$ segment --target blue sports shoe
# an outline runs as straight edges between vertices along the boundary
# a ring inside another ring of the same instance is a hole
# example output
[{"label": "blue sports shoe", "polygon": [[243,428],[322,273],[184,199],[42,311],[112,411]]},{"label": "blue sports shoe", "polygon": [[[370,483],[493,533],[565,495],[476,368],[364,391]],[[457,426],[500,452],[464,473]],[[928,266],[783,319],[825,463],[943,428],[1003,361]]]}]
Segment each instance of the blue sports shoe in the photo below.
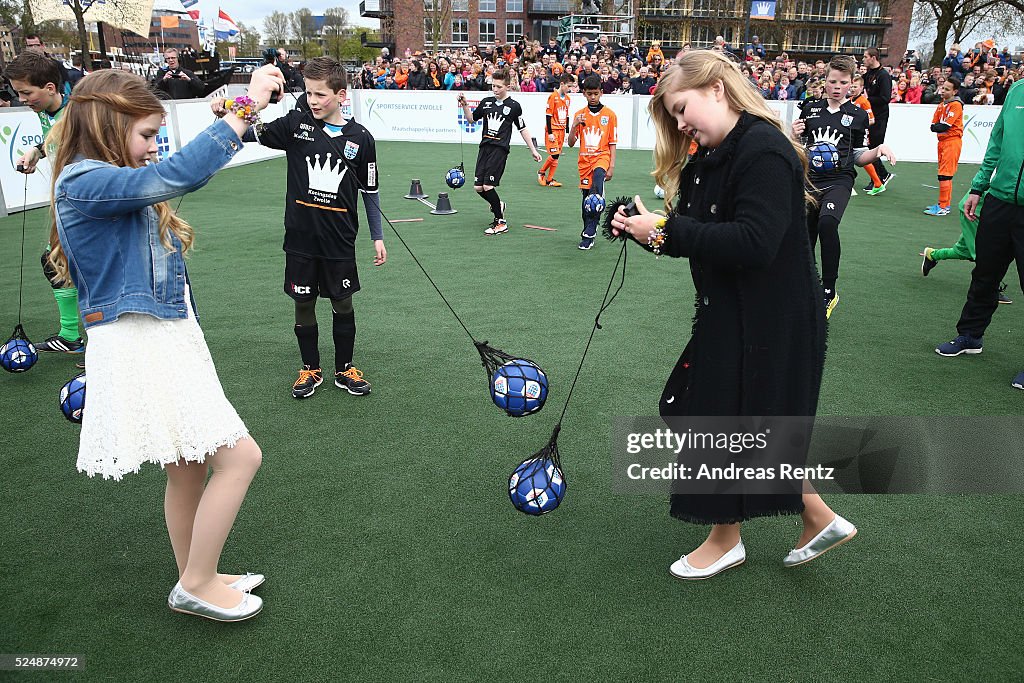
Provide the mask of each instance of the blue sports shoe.
[{"label": "blue sports shoe", "polygon": [[1024,371],[1021,371],[1015,378],[1012,383],[1012,387],[1015,388],[1024,390]]},{"label": "blue sports shoe", "polygon": [[954,357],[963,354],[978,354],[982,353],[982,338],[976,338],[966,335],[960,335],[952,340],[942,344],[935,349],[937,354],[947,357]]},{"label": "blue sports shoe", "polygon": [[950,214],[950,209],[947,207],[943,207],[936,205],[934,205],[927,208],[923,211],[926,215],[935,216],[945,216]]}]

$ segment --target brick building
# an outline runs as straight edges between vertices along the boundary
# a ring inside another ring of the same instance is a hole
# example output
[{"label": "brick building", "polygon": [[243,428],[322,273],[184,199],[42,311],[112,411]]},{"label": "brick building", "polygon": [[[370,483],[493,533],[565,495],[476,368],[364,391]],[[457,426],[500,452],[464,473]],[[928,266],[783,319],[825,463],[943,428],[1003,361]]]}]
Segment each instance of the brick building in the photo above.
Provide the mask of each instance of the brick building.
[{"label": "brick building", "polygon": [[[515,40],[525,34],[544,43],[549,36],[558,35],[560,18],[571,13],[575,3],[569,0],[365,0],[360,3],[360,15],[381,20],[381,41],[366,45],[388,47],[399,55],[407,48],[414,50],[432,46],[433,22],[440,20],[441,45],[472,45]],[[775,20],[750,20],[749,35],[758,35],[772,56],[784,50],[793,58],[816,59],[839,53],[860,55],[865,47],[879,47],[883,63],[898,63],[907,49],[913,0],[779,0],[775,7]],[[710,47],[717,35],[723,35],[734,49],[742,48],[753,0],[637,0],[632,3],[614,3],[631,7],[636,38],[642,46],[659,39],[667,53],[689,42],[693,47]],[[606,1],[606,12],[613,4]]]},{"label": "brick building", "polygon": [[160,17],[154,15],[148,39],[132,32],[112,27],[108,24],[103,24],[104,40],[108,52],[119,47],[125,55],[145,55],[171,48],[183,49],[191,48],[197,52],[201,49],[197,23],[187,19],[180,19],[178,28],[161,28]]}]

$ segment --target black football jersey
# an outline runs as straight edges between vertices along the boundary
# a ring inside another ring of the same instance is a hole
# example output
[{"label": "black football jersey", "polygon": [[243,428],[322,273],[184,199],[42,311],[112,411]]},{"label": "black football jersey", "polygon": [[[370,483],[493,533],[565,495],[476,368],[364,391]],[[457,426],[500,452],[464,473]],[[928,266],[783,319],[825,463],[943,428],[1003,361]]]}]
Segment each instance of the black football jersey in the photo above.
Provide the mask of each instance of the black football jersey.
[{"label": "black football jersey", "polygon": [[473,113],[473,121],[479,121],[483,118],[484,124],[482,134],[481,145],[495,145],[509,151],[513,124],[518,130],[522,130],[526,126],[521,105],[509,97],[499,103],[495,97],[489,96],[480,101]]},{"label": "black football jersey", "polygon": [[854,151],[867,148],[865,142],[869,121],[867,112],[848,100],[836,110],[830,110],[826,99],[804,101],[800,116],[806,123],[801,139],[807,150],[809,159],[809,176],[813,182],[841,178],[855,181]]},{"label": "black football jersey", "polygon": [[251,129],[244,139],[248,141],[255,140],[268,147],[286,151],[287,181],[284,251],[298,255],[335,260],[355,260],[355,237],[358,230],[358,197],[360,192],[378,192],[378,173],[374,138],[365,127],[351,119],[336,134],[306,111],[292,110],[286,115],[263,125],[256,135]]}]

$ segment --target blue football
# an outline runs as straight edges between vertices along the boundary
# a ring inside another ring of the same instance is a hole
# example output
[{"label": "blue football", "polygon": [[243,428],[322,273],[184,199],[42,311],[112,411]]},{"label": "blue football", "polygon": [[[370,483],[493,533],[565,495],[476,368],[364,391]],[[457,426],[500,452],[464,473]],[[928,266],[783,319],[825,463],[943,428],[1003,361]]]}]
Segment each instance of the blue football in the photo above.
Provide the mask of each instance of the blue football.
[{"label": "blue football", "polygon": [[32,368],[38,360],[38,352],[32,343],[26,339],[15,337],[7,341],[0,349],[0,365],[9,372],[14,373],[24,372]]},{"label": "blue football", "polygon": [[590,194],[585,197],[583,204],[584,211],[589,214],[594,215],[601,214],[605,208],[605,200],[603,196],[599,194]]},{"label": "blue football", "polygon": [[464,171],[457,167],[448,170],[445,177],[446,184],[453,189],[461,188],[466,183],[466,177]]},{"label": "blue football", "polygon": [[86,393],[86,375],[83,373],[68,381],[62,388],[60,392],[60,408],[65,417],[70,421],[74,423],[81,423],[84,412]]},{"label": "blue football", "polygon": [[523,359],[515,359],[504,364],[495,371],[491,378],[490,393],[495,404],[509,415],[515,417],[522,417],[539,411],[546,401],[548,389],[548,380],[542,369],[531,361]]},{"label": "blue football", "polygon": [[540,515],[554,510],[561,503],[567,488],[562,471],[552,461],[545,458],[531,458],[519,464],[509,478],[509,496],[516,509],[529,515]]}]

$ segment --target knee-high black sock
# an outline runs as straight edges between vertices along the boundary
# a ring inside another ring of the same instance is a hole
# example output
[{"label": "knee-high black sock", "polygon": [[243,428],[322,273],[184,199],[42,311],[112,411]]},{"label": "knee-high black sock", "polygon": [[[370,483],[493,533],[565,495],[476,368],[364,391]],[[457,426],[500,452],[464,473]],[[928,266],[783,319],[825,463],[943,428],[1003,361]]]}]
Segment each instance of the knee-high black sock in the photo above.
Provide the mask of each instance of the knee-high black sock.
[{"label": "knee-high black sock", "polygon": [[497,218],[503,218],[500,199],[495,189],[493,188],[479,193],[482,198],[489,203],[493,215]]},{"label": "knee-high black sock", "polygon": [[347,365],[352,364],[356,331],[354,311],[346,313],[334,312],[333,317],[333,337],[335,346],[336,372],[343,371]]},{"label": "knee-high black sock", "polygon": [[818,225],[818,231],[821,244],[821,266],[822,282],[824,289],[834,292],[838,275],[841,252],[839,233],[839,222],[833,215],[819,216]]},{"label": "knee-high black sock", "polygon": [[318,324],[311,325],[295,325],[295,332],[299,346],[303,364],[313,369],[320,369],[320,358],[318,346]]}]

